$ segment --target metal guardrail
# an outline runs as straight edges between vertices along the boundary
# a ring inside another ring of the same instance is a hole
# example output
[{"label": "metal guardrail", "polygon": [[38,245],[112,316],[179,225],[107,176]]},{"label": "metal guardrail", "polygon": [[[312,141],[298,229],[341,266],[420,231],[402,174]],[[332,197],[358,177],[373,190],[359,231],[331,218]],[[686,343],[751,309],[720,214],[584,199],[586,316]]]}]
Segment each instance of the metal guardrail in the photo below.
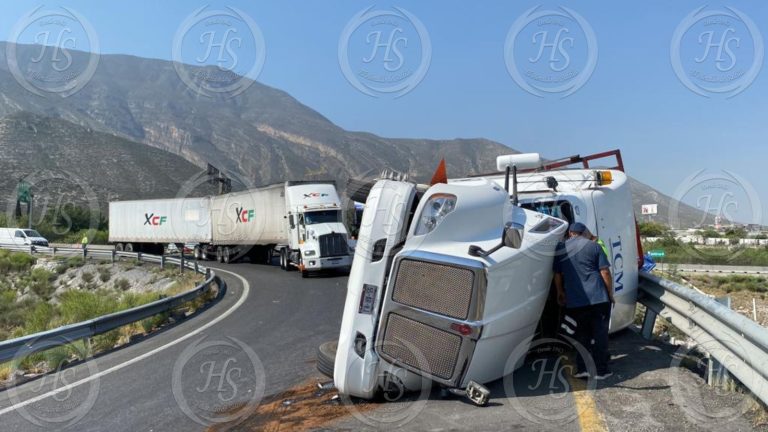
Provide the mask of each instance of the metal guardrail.
[{"label": "metal guardrail", "polygon": [[110,260],[114,263],[119,257],[157,263],[163,266],[167,264],[177,266],[181,269],[189,269],[207,276],[203,282],[190,291],[130,309],[103,316],[86,321],[18,338],[0,342],[0,362],[4,362],[63,345],[104,333],[176,308],[209,292],[214,282],[219,289],[219,293],[223,293],[226,285],[224,281],[209,269],[200,265],[195,261],[190,261],[183,258],[174,258],[145,254],[138,252],[121,252],[106,250],[93,250],[78,248],[65,248],[7,245],[0,244],[0,248],[15,251],[65,256],[79,256]]},{"label": "metal guardrail", "polygon": [[646,273],[640,273],[640,302],[647,307],[642,328],[642,335],[647,339],[651,338],[657,316],[664,318],[694,341],[704,351],[717,361],[725,370],[739,381],[764,403],[768,404],[768,330],[757,323],[723,305],[712,298],[668,280]]}]

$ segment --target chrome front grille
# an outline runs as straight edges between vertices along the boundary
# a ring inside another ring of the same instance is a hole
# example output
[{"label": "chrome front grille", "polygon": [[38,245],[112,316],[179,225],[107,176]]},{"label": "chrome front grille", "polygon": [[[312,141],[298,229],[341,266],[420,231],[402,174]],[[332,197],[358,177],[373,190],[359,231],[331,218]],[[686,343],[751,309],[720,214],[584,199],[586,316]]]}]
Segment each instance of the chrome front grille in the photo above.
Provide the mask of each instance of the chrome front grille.
[{"label": "chrome front grille", "polygon": [[447,380],[451,379],[454,375],[462,343],[462,337],[407,318],[391,312],[388,316],[383,340],[380,344],[379,353],[384,359],[394,364],[402,364],[419,371]]},{"label": "chrome front grille", "polygon": [[473,295],[474,273],[471,269],[408,259],[404,259],[400,263],[396,276],[392,298],[397,303],[444,315],[452,318],[464,320],[468,318]]},{"label": "chrome front grille", "polygon": [[349,253],[347,239],[345,235],[336,233],[319,236],[320,256],[323,257],[330,257],[348,255]]}]

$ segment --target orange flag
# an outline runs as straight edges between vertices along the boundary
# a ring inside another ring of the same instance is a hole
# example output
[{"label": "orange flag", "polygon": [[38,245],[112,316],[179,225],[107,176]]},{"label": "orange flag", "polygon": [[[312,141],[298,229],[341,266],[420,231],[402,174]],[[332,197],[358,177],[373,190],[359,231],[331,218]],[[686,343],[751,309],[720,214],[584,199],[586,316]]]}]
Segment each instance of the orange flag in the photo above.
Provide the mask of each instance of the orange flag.
[{"label": "orange flag", "polygon": [[447,183],[448,179],[447,178],[445,159],[443,158],[439,164],[430,182],[430,185],[434,185],[440,183]]}]

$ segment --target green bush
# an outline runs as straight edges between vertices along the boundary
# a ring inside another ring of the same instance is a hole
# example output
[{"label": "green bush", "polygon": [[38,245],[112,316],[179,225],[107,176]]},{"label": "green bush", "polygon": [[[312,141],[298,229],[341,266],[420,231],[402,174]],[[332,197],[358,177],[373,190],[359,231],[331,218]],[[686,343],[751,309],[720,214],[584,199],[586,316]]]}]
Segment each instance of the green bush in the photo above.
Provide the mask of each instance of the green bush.
[{"label": "green bush", "polygon": [[43,353],[47,364],[49,369],[58,371],[61,367],[65,366],[68,361],[70,357],[70,349],[66,346],[61,346],[48,350]]},{"label": "green bush", "polygon": [[28,314],[24,327],[25,334],[33,334],[47,330],[54,316],[55,311],[53,306],[46,302],[38,302]]},{"label": "green bush", "polygon": [[10,252],[6,250],[0,250],[0,273],[16,273],[29,270],[36,262],[37,259],[28,254],[19,252]]},{"label": "green bush", "polygon": [[76,268],[81,267],[85,264],[85,260],[80,256],[73,256],[75,257],[71,257],[67,258],[66,263],[69,268]]},{"label": "green bush", "polygon": [[35,268],[31,273],[30,289],[37,295],[42,298],[48,300],[55,290],[55,288],[52,283],[56,278],[56,274],[45,269],[41,268]]},{"label": "green bush", "polygon": [[115,329],[100,335],[94,336],[92,339],[92,343],[94,351],[98,352],[110,350],[118,343],[120,336],[120,329]]},{"label": "green bush", "polygon": [[60,315],[65,323],[76,323],[111,313],[116,312],[119,306],[117,301],[113,296],[106,292],[100,291],[67,291],[60,296]]},{"label": "green bush", "polygon": [[98,270],[99,276],[99,280],[104,283],[108,282],[111,278],[112,275],[111,270],[109,267],[99,267]]},{"label": "green bush", "polygon": [[127,279],[121,278],[117,278],[114,283],[114,287],[119,290],[124,291],[128,290],[130,288],[130,284]]},{"label": "green bush", "polygon": [[94,277],[92,273],[88,272],[83,272],[81,276],[82,280],[87,284],[91,283],[94,279]]}]

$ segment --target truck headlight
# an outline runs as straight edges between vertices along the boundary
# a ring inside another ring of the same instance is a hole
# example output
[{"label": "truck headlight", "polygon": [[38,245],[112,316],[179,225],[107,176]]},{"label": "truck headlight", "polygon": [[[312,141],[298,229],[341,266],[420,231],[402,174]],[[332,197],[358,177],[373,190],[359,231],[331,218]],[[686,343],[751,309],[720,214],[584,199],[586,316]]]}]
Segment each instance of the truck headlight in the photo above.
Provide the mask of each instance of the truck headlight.
[{"label": "truck headlight", "polygon": [[414,231],[414,235],[422,235],[427,234],[435,229],[442,221],[445,217],[455,209],[457,197],[451,194],[437,193],[431,196],[426,203],[418,219],[418,223]]},{"label": "truck headlight", "polygon": [[315,256],[316,252],[317,251],[312,250],[308,250],[304,252],[304,255],[309,257],[310,256]]}]

